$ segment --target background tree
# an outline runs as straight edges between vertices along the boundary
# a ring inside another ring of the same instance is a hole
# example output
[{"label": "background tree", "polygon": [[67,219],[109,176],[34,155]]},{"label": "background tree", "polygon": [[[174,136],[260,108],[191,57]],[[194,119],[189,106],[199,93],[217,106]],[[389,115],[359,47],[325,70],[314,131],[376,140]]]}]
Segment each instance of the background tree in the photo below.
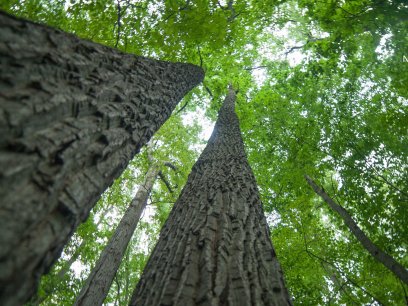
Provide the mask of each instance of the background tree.
[{"label": "background tree", "polygon": [[305,175],[305,179],[312,188],[334,211],[340,215],[344,222],[350,230],[364,247],[375,259],[381,263],[392,272],[403,282],[408,285],[408,270],[383,251],[376,246],[359,227],[347,211],[333,200],[327,193],[312,180],[309,176]]},{"label": "background tree", "polygon": [[135,230],[148,201],[153,186],[158,176],[163,180],[170,192],[172,192],[171,186],[161,171],[164,166],[170,167],[176,171],[175,166],[168,162],[154,161],[150,154],[152,149],[149,145],[147,152],[150,164],[146,173],[144,181],[140,186],[138,190],[108,243],[102,252],[95,266],[92,270],[80,293],[75,302],[75,305],[102,305],[108,293],[110,287],[114,279],[130,240]]}]

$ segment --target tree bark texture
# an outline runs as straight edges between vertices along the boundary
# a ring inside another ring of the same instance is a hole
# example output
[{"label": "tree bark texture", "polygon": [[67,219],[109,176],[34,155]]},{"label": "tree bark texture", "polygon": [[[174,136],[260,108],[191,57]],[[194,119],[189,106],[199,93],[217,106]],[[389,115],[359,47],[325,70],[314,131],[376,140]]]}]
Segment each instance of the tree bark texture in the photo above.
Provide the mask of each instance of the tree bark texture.
[{"label": "tree bark texture", "polygon": [[119,176],[131,159],[167,119],[181,98],[204,78],[202,69],[194,65],[159,61],[123,53],[107,47],[79,39],[74,36],[51,28],[15,18],[0,12],[0,200],[0,305],[19,305],[28,299],[35,290],[39,278],[58,257],[65,243],[77,225],[85,219],[102,192]]},{"label": "tree bark texture", "polygon": [[78,296],[74,305],[81,306],[97,306],[102,304],[108,294],[109,290],[127,247],[140,219],[141,215],[145,208],[151,191],[155,181],[159,173],[159,168],[155,165],[151,165],[146,175],[144,183],[140,186],[130,205],[122,218],[115,232],[102,252],[95,266],[92,270],[86,282]]},{"label": "tree bark texture", "polygon": [[219,117],[207,146],[194,166],[185,186],[161,232],[159,240],[150,258],[142,276],[132,295],[130,305],[282,305],[292,305],[284,284],[282,272],[270,239],[270,234],[259,196],[254,176],[246,158],[238,120],[234,110],[235,94],[231,87],[219,113]]},{"label": "tree bark texture", "polygon": [[329,206],[332,209],[340,215],[346,225],[349,229],[360,242],[363,246],[376,260],[384,265],[388,269],[392,272],[403,282],[408,285],[408,270],[394,259],[394,258],[383,251],[370,240],[360,228],[348,212],[341,206],[328,196],[328,194],[312,180],[309,176],[305,175],[305,179],[312,188]]}]

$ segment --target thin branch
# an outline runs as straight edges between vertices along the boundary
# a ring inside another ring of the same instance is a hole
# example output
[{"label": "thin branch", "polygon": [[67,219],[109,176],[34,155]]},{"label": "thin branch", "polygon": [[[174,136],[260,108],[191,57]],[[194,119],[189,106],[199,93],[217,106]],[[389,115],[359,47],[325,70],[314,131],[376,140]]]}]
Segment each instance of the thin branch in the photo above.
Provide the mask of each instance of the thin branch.
[{"label": "thin branch", "polygon": [[287,56],[287,55],[295,50],[304,48],[307,44],[306,42],[304,45],[296,46],[291,47],[288,51],[285,52],[285,56]]},{"label": "thin branch", "polygon": [[203,83],[205,89],[212,99],[214,98],[212,93],[210,89]]},{"label": "thin branch", "polygon": [[[362,153],[354,142],[349,142],[349,144],[357,153],[360,157],[364,159],[365,165],[368,165],[368,169],[371,169],[377,176],[381,178],[383,182],[384,182],[397,191],[407,198],[408,198],[408,194],[407,193],[396,186],[385,177],[381,174],[378,171],[369,161],[368,162],[366,156]],[[377,181],[380,181],[378,178]]]},{"label": "thin branch", "polygon": [[305,250],[308,255],[317,259],[322,263],[325,263],[331,266],[342,276],[349,282],[354,286],[358,288],[368,295],[376,301],[381,305],[385,305],[383,303],[378,300],[375,296],[359,285],[353,280],[348,277],[346,273],[339,268],[333,263],[315,254],[309,250],[309,246],[306,238],[305,233],[303,226],[303,224],[301,221],[301,225],[302,229],[301,230],[304,242]]},{"label": "thin branch", "polygon": [[190,4],[191,0],[187,0],[184,6],[179,8],[178,10],[174,11],[168,15],[168,16],[163,19],[163,21],[167,21],[168,20],[177,13],[187,9]]},{"label": "thin branch", "polygon": [[142,5],[137,5],[133,3],[130,2],[130,0],[125,0],[125,1],[127,5],[128,8],[129,6],[135,8],[140,9],[144,9],[145,11],[147,7],[146,7]]},{"label": "thin branch", "polygon": [[120,38],[121,30],[121,9],[120,0],[118,0],[117,3],[117,36],[116,38],[115,49],[116,47],[117,49]]},{"label": "thin branch", "polygon": [[340,269],[334,264],[319,256],[310,251],[306,244],[305,249],[306,253],[310,256],[315,258],[335,268],[339,273],[341,275],[349,282],[354,286],[358,288],[373,299],[378,303],[381,305],[386,305],[380,301],[372,294],[363,287],[362,287],[359,285],[353,280],[349,278],[345,272]]},{"label": "thin branch", "polygon": [[260,66],[252,67],[248,67],[244,68],[244,70],[249,71],[253,70],[262,69],[268,68],[268,66],[266,65],[262,65]]},{"label": "thin branch", "polygon": [[226,7],[222,6],[218,0],[217,1],[217,3],[219,7],[223,10],[228,10],[228,7]]},{"label": "thin branch", "polygon": [[400,280],[399,279],[400,283],[400,284],[402,288],[404,293],[404,297],[406,302],[406,305],[408,305],[408,295],[406,290],[405,287],[404,283]]},{"label": "thin branch", "polygon": [[185,104],[174,114],[177,115],[185,109],[188,104],[190,100],[187,100]]},{"label": "thin branch", "polygon": [[307,36],[309,37],[306,42],[305,44],[299,46],[295,46],[291,47],[288,51],[285,52],[285,56],[286,56],[290,53],[294,51],[294,50],[301,49],[308,45],[309,43],[319,41],[325,39],[323,38],[315,38],[308,34]]},{"label": "thin branch", "polygon": [[120,296],[121,287],[120,283],[118,279],[118,276],[116,276],[115,279],[114,279],[117,285],[117,295],[115,301],[115,305],[121,305]]},{"label": "thin branch", "polygon": [[198,53],[200,60],[200,67],[203,67],[203,61],[200,50],[200,46],[198,44],[197,49],[198,49]]},{"label": "thin branch", "polygon": [[163,165],[168,167],[175,171],[177,174],[178,170],[177,167],[173,164],[170,162],[164,162],[164,163]]},{"label": "thin branch", "polygon": [[159,178],[162,180],[169,191],[171,193],[173,193],[173,191],[169,183],[161,171],[159,173]]},{"label": "thin branch", "polygon": [[153,159],[152,150],[156,143],[154,145],[152,141],[149,141],[149,142],[146,147],[146,151],[148,159],[150,163],[153,163],[154,160]]}]

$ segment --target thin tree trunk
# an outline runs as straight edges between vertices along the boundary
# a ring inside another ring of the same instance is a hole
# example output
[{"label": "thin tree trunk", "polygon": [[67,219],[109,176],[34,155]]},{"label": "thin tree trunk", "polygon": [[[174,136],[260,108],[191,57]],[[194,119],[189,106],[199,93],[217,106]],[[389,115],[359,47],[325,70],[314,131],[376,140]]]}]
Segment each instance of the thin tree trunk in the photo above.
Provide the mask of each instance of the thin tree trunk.
[{"label": "thin tree trunk", "polygon": [[0,216],[0,305],[20,305],[35,292],[39,278],[59,256],[64,245],[79,223],[85,220],[100,195],[121,173],[131,159],[167,119],[177,104],[185,94],[203,79],[203,70],[193,65],[160,61],[139,57],[87,41],[54,29],[12,17],[0,11],[0,57],[1,61],[0,90],[0,195],[2,201]]},{"label": "thin tree trunk", "polygon": [[129,263],[131,247],[131,241],[128,245],[127,250],[125,256],[125,286],[124,290],[125,300],[127,303],[129,299],[129,293],[130,275]]},{"label": "thin tree trunk", "polygon": [[186,184],[169,217],[161,232],[159,240],[150,258],[142,276],[132,295],[130,305],[280,305],[292,305],[283,280],[283,275],[270,239],[269,229],[262,208],[254,176],[246,158],[237,116],[234,109],[235,93],[231,87],[219,113],[219,117],[207,146],[194,166]]},{"label": "thin tree trunk", "polygon": [[[57,275],[60,281],[62,281],[65,275],[70,269],[72,265],[78,258],[83,248],[86,244],[87,243],[87,239],[85,237],[84,239],[81,243],[76,249],[73,254],[67,262],[66,261],[60,270],[59,270]],[[100,216],[98,221],[95,225],[96,229],[103,222],[105,217],[107,214],[112,208],[112,206],[109,206],[104,210]]]},{"label": "thin tree trunk", "polygon": [[[80,255],[82,250],[88,241],[85,237],[75,250],[71,257],[65,262],[63,264],[61,268],[58,272],[56,282],[62,282],[66,274],[70,269],[73,263],[77,260]],[[30,302],[34,305],[40,305],[46,300],[55,292],[56,288],[56,283],[51,289],[44,288],[44,297],[34,296]],[[111,210],[112,206],[108,206],[110,207],[105,208],[100,217],[96,225],[96,229],[99,226],[108,212]]]},{"label": "thin tree trunk", "polygon": [[159,173],[159,167],[155,165],[151,165],[146,175],[145,181],[139,188],[136,195],[121,220],[115,232],[102,252],[95,266],[78,296],[74,305],[83,306],[87,305],[92,306],[102,305],[109,291],[111,285],[130,240],[136,228],[147,202],[155,181]]},{"label": "thin tree trunk", "polygon": [[328,204],[330,208],[337,212],[342,218],[345,224],[360,242],[364,247],[375,259],[381,263],[398,277],[402,281],[406,284],[408,284],[408,270],[399,263],[392,257],[383,251],[372,242],[359,227],[357,224],[346,210],[327,195],[327,193],[314,182],[309,176],[305,175],[305,178],[308,183],[319,196]]}]

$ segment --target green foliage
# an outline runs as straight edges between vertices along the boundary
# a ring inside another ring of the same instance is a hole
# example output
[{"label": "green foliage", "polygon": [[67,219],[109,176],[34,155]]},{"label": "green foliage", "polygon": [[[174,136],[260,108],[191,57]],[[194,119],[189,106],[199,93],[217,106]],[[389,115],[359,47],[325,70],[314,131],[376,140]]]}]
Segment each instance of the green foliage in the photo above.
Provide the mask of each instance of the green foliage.
[{"label": "green foliage", "polygon": [[[184,118],[199,110],[204,110],[207,116],[214,120],[229,81],[239,90],[237,108],[249,160],[256,177],[272,231],[272,239],[285,273],[287,283],[296,305],[404,305],[408,289],[393,274],[377,263],[349,232],[340,218],[318,199],[302,177],[307,174],[316,179],[334,199],[346,208],[373,242],[407,267],[408,208],[408,62],[403,62],[408,56],[408,6],[404,0],[381,1],[375,0],[318,1],[313,0],[283,1],[156,1],[128,0],[78,1],[8,0],[1,3],[2,8],[24,17],[51,25],[85,38],[135,54],[202,65],[206,72],[204,84],[186,96],[176,112],[152,140],[154,160],[173,163],[178,169],[177,173],[166,166],[162,170],[174,193],[169,192],[162,180],[157,182],[151,196],[148,218],[138,228],[106,301],[107,304],[126,305],[160,229],[186,180],[203,142],[199,136],[201,131],[199,122],[184,124]],[[44,277],[38,295],[45,305],[70,305],[128,203],[150,162],[145,152],[132,162],[128,170],[103,196],[86,222],[78,230],[64,251],[61,259],[48,276]],[[74,254],[78,254],[75,269],[71,267],[61,280],[57,274]]]}]

